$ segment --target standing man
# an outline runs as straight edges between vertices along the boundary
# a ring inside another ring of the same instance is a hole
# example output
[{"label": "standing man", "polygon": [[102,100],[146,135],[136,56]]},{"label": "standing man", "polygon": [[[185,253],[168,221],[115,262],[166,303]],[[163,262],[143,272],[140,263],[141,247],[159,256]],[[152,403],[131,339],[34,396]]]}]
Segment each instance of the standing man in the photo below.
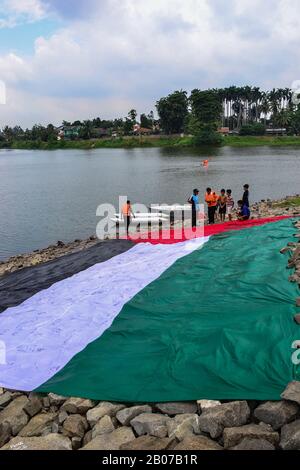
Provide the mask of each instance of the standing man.
[{"label": "standing man", "polygon": [[133,213],[130,200],[127,200],[127,203],[123,205],[122,209],[122,213],[124,220],[127,235],[128,237],[129,231],[129,226],[131,222],[131,216],[135,217],[135,215]]},{"label": "standing man", "polygon": [[212,192],[211,188],[207,188],[206,193],[205,200],[208,206],[208,218],[209,224],[214,224],[215,222],[215,215],[217,207],[218,199],[218,195],[214,192]]},{"label": "standing man", "polygon": [[249,209],[250,204],[249,203],[249,184],[245,184],[243,188],[244,190],[243,198],[242,199],[243,205],[246,205]]},{"label": "standing man", "polygon": [[191,205],[192,203],[192,226],[193,228],[197,226],[197,213],[199,210],[199,190],[194,188],[192,196],[191,196],[188,201]]}]

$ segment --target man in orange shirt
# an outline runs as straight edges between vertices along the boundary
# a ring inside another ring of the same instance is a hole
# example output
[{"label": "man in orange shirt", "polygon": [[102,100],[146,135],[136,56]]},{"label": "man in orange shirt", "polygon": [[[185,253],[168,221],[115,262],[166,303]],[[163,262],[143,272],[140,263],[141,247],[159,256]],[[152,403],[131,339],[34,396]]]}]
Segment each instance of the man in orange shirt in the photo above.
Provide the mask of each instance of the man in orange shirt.
[{"label": "man in orange shirt", "polygon": [[212,192],[211,188],[207,188],[206,193],[205,200],[208,206],[208,216],[209,224],[214,224],[215,222],[215,214],[219,197],[215,192]]},{"label": "man in orange shirt", "polygon": [[127,235],[129,234],[129,226],[131,222],[131,216],[135,217],[133,213],[130,200],[127,200],[127,203],[123,205],[122,210],[122,214],[124,219]]}]

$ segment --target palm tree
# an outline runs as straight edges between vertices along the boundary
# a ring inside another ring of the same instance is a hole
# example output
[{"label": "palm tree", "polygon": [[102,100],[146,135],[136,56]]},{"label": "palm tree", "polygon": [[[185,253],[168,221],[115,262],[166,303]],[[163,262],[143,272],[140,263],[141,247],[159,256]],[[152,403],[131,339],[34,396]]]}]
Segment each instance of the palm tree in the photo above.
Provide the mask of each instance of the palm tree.
[{"label": "palm tree", "polygon": [[263,92],[261,95],[260,110],[261,114],[262,112],[264,116],[264,124],[266,128],[266,125],[267,117],[271,109],[270,107],[269,96],[267,92]]}]

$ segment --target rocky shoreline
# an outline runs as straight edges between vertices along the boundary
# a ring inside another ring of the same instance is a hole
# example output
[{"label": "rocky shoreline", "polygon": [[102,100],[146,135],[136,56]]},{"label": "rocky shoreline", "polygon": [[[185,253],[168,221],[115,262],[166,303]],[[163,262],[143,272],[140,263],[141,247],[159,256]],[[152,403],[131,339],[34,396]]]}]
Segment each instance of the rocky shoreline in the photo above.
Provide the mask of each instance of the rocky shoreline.
[{"label": "rocky shoreline", "polygon": [[[173,450],[300,450],[300,382],[291,382],[281,396],[282,400],[277,402],[200,400],[196,402],[143,404],[112,403],[72,397],[68,398],[53,394],[43,395],[13,391],[0,388],[0,450]],[[291,198],[280,201],[264,201],[251,207],[254,218],[287,214],[300,215],[300,206],[291,204]],[[289,280],[300,284],[300,220],[295,225],[295,239],[281,249],[281,253],[290,253],[287,268],[293,270]],[[88,241],[48,248],[39,252],[44,262],[64,254],[82,249],[97,241],[93,238]],[[21,259],[22,257],[13,258],[6,263],[6,270],[20,269],[20,264],[34,265],[37,252]],[[300,297],[294,301],[300,311]],[[300,324],[300,312],[295,317],[295,321]]]},{"label": "rocky shoreline", "polygon": [[[59,240],[56,244],[40,250],[36,250],[31,253],[18,255],[10,258],[8,260],[0,262],[0,276],[6,274],[25,268],[33,266],[53,260],[65,255],[77,252],[91,247],[100,242],[99,241],[94,234],[86,240],[76,240],[67,244]],[[255,219],[260,218],[283,215],[300,215],[300,195],[288,196],[283,199],[271,201],[272,200],[264,200],[251,206],[251,218]],[[297,204],[291,204],[292,200],[296,200]]]}]

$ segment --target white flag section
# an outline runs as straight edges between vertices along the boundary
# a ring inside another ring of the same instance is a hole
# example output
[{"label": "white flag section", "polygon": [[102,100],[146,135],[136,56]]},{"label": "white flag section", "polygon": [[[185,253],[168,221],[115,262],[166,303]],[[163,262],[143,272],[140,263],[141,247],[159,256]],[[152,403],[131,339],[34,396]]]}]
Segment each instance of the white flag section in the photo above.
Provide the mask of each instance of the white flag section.
[{"label": "white flag section", "polygon": [[201,247],[208,241],[209,236],[174,244],[153,245],[146,243],[138,244],[129,250],[102,263],[97,264],[86,270],[57,283],[33,296],[17,307],[9,308],[0,315],[0,342],[5,346],[6,360],[0,363],[0,387],[26,391],[34,390],[48,380],[68,363],[74,355],[81,351],[90,343],[101,336],[110,326],[125,304],[150,283],[156,279],[178,259]]}]

